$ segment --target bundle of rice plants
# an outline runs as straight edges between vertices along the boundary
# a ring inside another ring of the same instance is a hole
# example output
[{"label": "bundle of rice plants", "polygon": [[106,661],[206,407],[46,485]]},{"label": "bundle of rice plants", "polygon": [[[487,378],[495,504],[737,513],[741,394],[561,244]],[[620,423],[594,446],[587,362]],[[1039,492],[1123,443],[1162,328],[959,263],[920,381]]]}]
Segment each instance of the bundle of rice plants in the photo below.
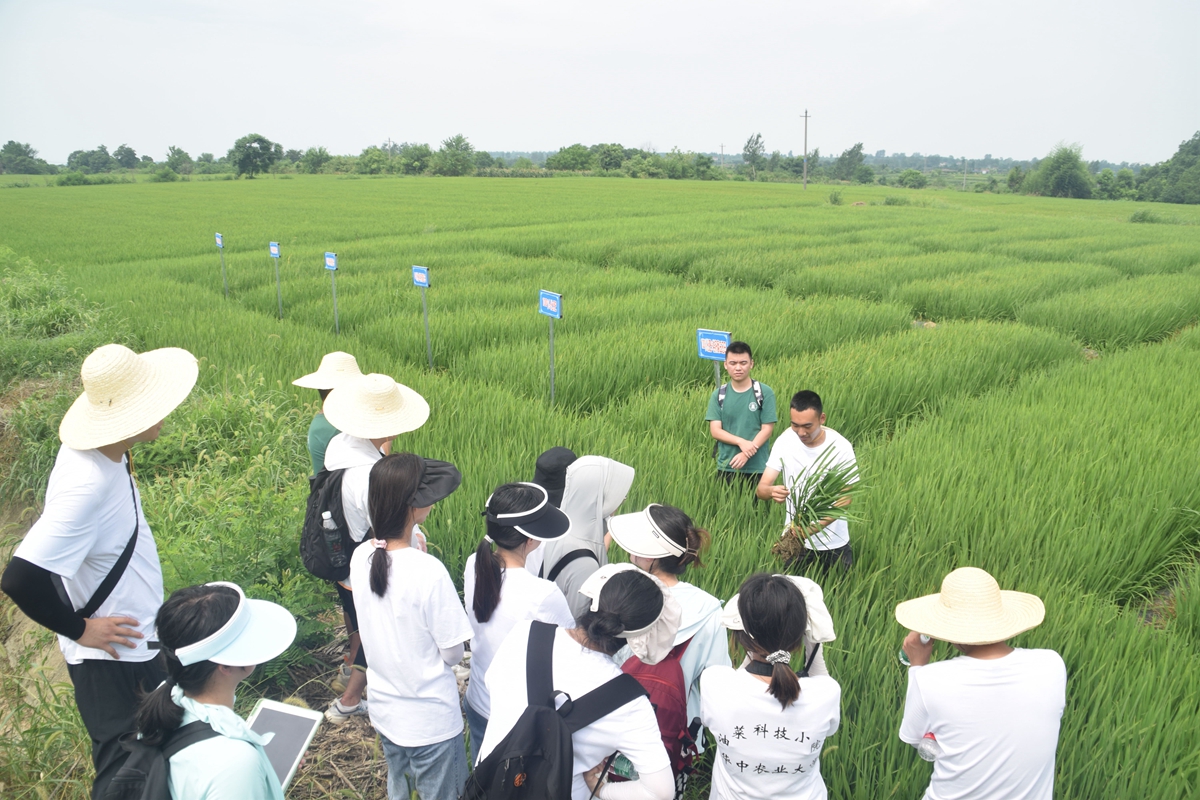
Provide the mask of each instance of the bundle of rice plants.
[{"label": "bundle of rice plants", "polygon": [[772,548],[772,553],[787,563],[801,554],[809,538],[837,520],[851,520],[851,514],[848,510],[852,497],[851,490],[856,493],[865,487],[861,484],[859,468],[855,462],[835,462],[838,452],[830,446],[818,459],[812,468],[798,475],[788,486],[791,521]]}]

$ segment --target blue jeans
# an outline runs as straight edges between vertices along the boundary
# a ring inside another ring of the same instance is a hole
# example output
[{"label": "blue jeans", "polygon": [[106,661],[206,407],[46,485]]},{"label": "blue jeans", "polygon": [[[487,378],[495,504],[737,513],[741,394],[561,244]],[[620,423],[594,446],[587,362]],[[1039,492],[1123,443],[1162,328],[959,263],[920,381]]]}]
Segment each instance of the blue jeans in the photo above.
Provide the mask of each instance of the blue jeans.
[{"label": "blue jeans", "polygon": [[488,719],[479,714],[464,697],[463,708],[470,735],[471,757],[471,765],[477,765],[479,761],[479,755],[488,723]]},{"label": "blue jeans", "polygon": [[409,800],[414,787],[421,800],[457,800],[464,790],[468,772],[463,737],[459,735],[435,744],[412,747],[406,747],[394,744],[384,734],[379,735],[388,767],[388,800]]}]

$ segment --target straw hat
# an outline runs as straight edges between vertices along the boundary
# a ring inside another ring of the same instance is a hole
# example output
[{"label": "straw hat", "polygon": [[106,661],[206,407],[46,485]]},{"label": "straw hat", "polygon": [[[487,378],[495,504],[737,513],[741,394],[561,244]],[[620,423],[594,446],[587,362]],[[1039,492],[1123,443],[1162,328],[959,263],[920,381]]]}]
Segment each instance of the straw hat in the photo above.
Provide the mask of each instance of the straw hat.
[{"label": "straw hat", "polygon": [[330,390],[335,388],[348,377],[358,377],[362,375],[361,371],[354,356],[345,352],[335,351],[324,356],[317,371],[303,376],[293,381],[293,385],[303,388],[322,390]]},{"label": "straw hat", "polygon": [[164,348],[138,354],[120,344],[109,344],[96,349],[82,363],[81,374],[84,391],[71,406],[60,424],[59,435],[62,442],[73,449],[86,450],[121,442],[147,430],[161,421],[189,395],[198,378],[198,362],[192,354],[180,348]]},{"label": "straw hat", "polygon": [[974,567],[965,567],[954,570],[943,579],[941,592],[899,603],[894,611],[897,621],[908,629],[943,641],[966,645],[989,644],[1004,641],[1041,623],[1045,615],[1043,601],[1031,594],[1000,589],[995,579],[985,571]]},{"label": "straw hat", "polygon": [[427,421],[430,412],[428,404],[418,393],[385,375],[371,374],[347,379],[326,398],[323,409],[327,421],[337,429],[352,436],[367,439],[386,438],[418,429]]}]

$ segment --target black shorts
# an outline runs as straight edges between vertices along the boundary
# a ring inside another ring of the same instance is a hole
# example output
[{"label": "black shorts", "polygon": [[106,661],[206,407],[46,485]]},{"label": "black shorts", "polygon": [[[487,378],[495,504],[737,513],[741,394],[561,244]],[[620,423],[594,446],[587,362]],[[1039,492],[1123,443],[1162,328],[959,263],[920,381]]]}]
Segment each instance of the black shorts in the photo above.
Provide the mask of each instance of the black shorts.
[{"label": "black shorts", "polygon": [[827,572],[835,567],[839,568],[843,571],[848,571],[853,563],[853,553],[850,543],[838,548],[823,550],[816,550],[805,548],[792,562],[790,566],[802,568],[814,566],[823,572]]},{"label": "black shorts", "polygon": [[[334,582],[343,610],[349,620],[350,626],[347,634],[352,635],[358,632],[359,626],[352,590],[347,589],[338,582]],[[365,651],[360,642],[357,654],[354,660],[354,664],[363,668],[367,666]]]}]

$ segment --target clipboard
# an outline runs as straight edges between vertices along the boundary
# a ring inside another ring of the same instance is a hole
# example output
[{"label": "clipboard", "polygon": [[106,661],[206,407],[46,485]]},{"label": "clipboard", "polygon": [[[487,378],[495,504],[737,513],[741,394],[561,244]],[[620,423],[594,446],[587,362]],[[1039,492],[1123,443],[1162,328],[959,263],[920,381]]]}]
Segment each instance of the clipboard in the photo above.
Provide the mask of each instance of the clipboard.
[{"label": "clipboard", "polygon": [[274,733],[273,737],[264,749],[282,787],[286,790],[324,717],[322,712],[261,698],[247,721],[250,729],[259,734]]}]

